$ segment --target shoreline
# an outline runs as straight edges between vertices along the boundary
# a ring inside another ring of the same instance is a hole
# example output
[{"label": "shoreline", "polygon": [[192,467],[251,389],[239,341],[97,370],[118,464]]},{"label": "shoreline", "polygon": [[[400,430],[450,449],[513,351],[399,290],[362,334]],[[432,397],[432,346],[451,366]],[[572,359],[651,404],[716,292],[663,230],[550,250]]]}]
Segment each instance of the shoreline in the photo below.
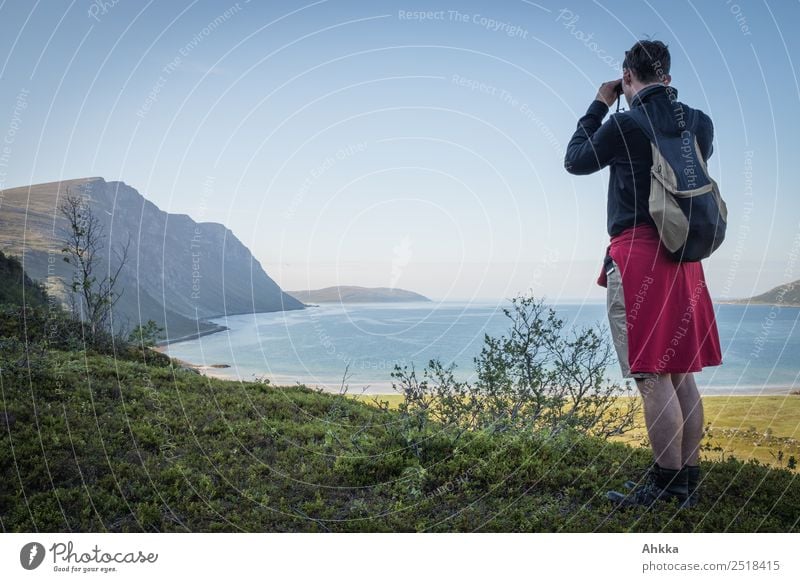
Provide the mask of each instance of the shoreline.
[{"label": "shoreline", "polygon": [[[791,391],[800,391],[800,387],[784,385],[769,385],[758,388],[747,387],[738,389],[730,386],[708,386],[699,388],[701,397],[736,397],[797,396]],[[172,356],[168,356],[184,367],[190,368],[205,376],[229,382],[253,382],[253,379],[246,379],[239,376],[233,367],[226,364],[197,364]],[[272,386],[294,387],[300,384],[310,388],[322,388],[325,392],[338,393],[342,385],[341,379],[334,381],[328,381],[312,378],[301,378],[296,376],[272,375],[265,373],[260,377],[268,377]],[[400,393],[392,389],[391,381],[378,381],[376,382],[344,382],[348,387],[348,394],[381,395],[396,395]],[[164,353],[165,346],[159,346],[151,349]],[[227,374],[221,370],[228,370]],[[235,373],[236,377],[230,375]]]},{"label": "shoreline", "polygon": [[226,318],[230,316],[247,315],[255,315],[263,313],[270,313],[296,311],[303,310],[309,307],[316,307],[314,306],[301,303],[300,307],[275,310],[271,311],[245,312],[221,314],[208,317],[202,320],[208,323],[212,323],[215,327],[206,330],[195,332],[176,338],[169,338],[156,342],[156,347],[159,348],[165,347],[171,344],[198,339],[205,336],[229,330],[229,327],[221,324],[216,324],[210,321],[216,318]]},{"label": "shoreline", "polygon": [[163,351],[166,346],[157,346],[150,349],[165,354],[172,360],[178,363],[180,367],[195,370],[200,374],[210,377],[228,381],[238,381],[218,372],[215,374],[214,372],[218,370],[231,368],[228,364],[214,364],[206,365],[196,364],[167,354]]},{"label": "shoreline", "polygon": [[170,345],[175,343],[197,339],[205,336],[231,329],[223,325],[216,324],[215,328],[208,329],[196,332],[175,338],[167,338],[156,343],[155,350],[164,352],[161,348],[165,348]]}]

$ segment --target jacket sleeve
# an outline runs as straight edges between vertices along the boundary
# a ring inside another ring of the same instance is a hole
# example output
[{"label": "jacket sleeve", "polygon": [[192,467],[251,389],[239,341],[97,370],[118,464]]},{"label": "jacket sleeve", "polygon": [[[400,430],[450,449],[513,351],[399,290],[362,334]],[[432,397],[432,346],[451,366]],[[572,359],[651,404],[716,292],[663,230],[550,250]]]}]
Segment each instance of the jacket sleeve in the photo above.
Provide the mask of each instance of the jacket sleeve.
[{"label": "jacket sleeve", "polygon": [[697,133],[698,146],[700,147],[703,158],[706,162],[710,158],[713,152],[713,145],[714,129],[712,119],[706,114],[701,111],[701,123]]},{"label": "jacket sleeve", "polygon": [[569,173],[579,175],[590,174],[600,170],[612,162],[619,144],[621,129],[618,125],[617,116],[612,116],[607,122],[603,123],[603,119],[610,108],[603,102],[597,99],[589,107],[585,115],[579,119],[577,128],[567,147],[564,163],[565,168]]}]

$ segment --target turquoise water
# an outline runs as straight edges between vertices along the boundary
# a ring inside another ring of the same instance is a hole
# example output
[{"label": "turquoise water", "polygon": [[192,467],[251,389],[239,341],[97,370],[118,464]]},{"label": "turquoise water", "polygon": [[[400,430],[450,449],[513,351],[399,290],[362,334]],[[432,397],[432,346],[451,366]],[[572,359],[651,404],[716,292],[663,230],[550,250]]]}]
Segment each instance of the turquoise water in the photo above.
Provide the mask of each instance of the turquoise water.
[{"label": "turquoise water", "polygon": [[[376,304],[323,305],[299,311],[238,315],[212,320],[231,328],[226,331],[171,345],[166,350],[170,355],[200,365],[229,364],[231,368],[210,370],[214,375],[243,380],[265,377],[276,383],[291,385],[300,382],[333,390],[339,390],[348,362],[349,368],[346,382],[352,392],[393,393],[390,374],[395,364],[414,365],[419,372],[432,357],[445,363],[454,362],[459,379],[474,378],[473,359],[481,350],[484,334],[499,335],[507,331],[510,321],[501,311],[508,301],[467,302],[427,302],[396,304]],[[699,387],[705,394],[720,393],[741,394],[787,392],[800,386],[800,308],[715,304],[723,355],[723,365],[707,368],[696,375]],[[608,334],[605,305],[600,303],[564,304],[552,306],[567,327],[600,323]],[[610,379],[622,382],[617,360],[605,372]]]}]

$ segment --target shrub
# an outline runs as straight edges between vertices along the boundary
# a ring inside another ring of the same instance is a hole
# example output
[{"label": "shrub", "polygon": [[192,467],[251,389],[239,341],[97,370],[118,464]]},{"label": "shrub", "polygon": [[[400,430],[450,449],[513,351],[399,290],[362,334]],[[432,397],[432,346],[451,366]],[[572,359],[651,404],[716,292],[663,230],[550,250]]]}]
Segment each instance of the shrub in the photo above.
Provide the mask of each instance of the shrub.
[{"label": "shrub", "polygon": [[150,319],[145,325],[137,325],[130,333],[128,337],[128,342],[132,344],[141,346],[143,348],[155,346],[157,341],[161,338],[164,328],[160,327],[154,320]]},{"label": "shrub", "polygon": [[435,422],[455,429],[455,439],[468,430],[482,429],[496,432],[545,429],[553,435],[569,427],[581,433],[605,438],[627,432],[634,427],[634,418],[640,405],[627,381],[624,387],[605,378],[605,370],[616,358],[601,328],[585,327],[564,332],[564,323],[549,306],[531,296],[518,295],[503,312],[512,321],[508,333],[499,337],[485,335],[483,350],[474,360],[478,379],[473,383],[456,381],[453,364],[446,368],[438,359],[430,360],[420,381],[413,367],[396,365],[391,375],[397,380],[392,387],[404,397],[400,409],[409,431],[423,432],[428,423]]}]

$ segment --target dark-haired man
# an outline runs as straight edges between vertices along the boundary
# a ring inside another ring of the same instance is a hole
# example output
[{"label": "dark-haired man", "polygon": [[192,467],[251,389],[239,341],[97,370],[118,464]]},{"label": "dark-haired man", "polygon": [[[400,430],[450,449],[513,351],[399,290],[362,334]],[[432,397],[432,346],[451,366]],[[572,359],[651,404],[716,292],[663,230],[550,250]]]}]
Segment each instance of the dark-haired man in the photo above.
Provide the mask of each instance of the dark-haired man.
[{"label": "dark-haired man", "polygon": [[607,288],[607,307],[611,333],[624,378],[633,378],[643,399],[645,419],[654,459],[643,483],[627,482],[630,493],[608,492],[608,498],[622,505],[651,505],[657,501],[677,500],[683,508],[696,505],[699,476],[699,446],[703,431],[703,407],[693,374],[706,366],[720,365],[721,357],[716,321],[701,262],[674,262],[661,244],[657,227],[648,209],[653,158],[650,139],[630,112],[615,113],[603,124],[603,119],[618,96],[619,84],[631,109],[640,108],[648,122],[665,135],[685,135],[692,144],[695,137],[700,151],[691,146],[686,155],[708,159],[712,152],[713,125],[708,115],[677,100],[677,91],[671,85],[669,48],[661,41],[638,41],[625,55],[622,78],[603,83],[569,143],[564,166],[571,174],[589,174],[610,166],[607,208],[607,230],[610,238],[597,284]]}]

